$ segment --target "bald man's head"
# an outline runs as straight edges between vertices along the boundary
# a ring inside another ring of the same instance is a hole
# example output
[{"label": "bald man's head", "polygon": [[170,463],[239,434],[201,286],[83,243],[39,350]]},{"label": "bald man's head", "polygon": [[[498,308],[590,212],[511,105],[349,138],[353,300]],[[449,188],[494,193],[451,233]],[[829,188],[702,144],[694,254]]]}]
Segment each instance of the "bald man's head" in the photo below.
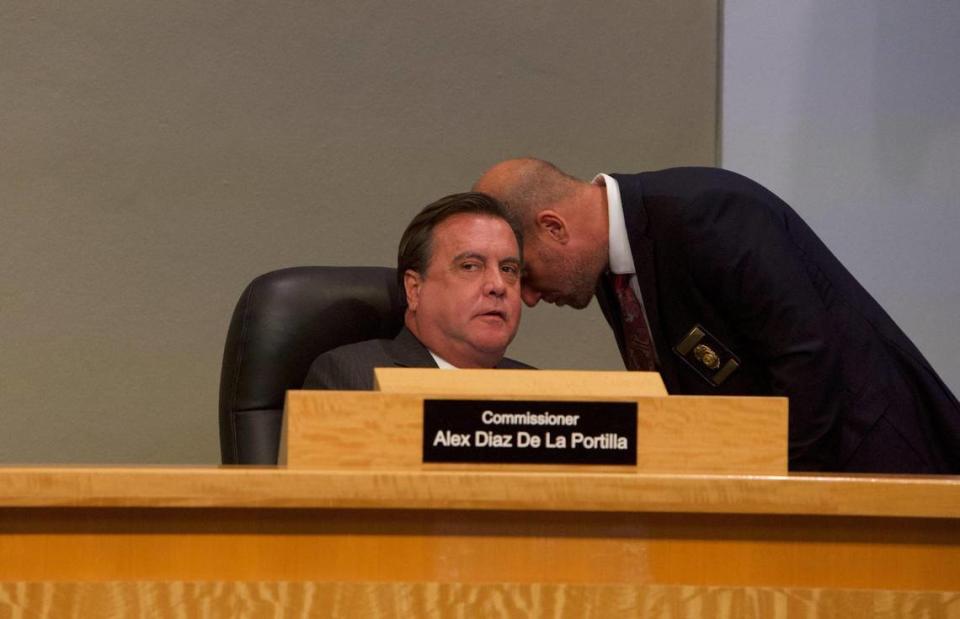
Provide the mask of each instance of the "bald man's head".
[{"label": "bald man's head", "polygon": [[550,162],[533,158],[518,158],[502,161],[489,169],[474,183],[473,190],[490,195],[498,199],[506,208],[510,214],[523,229],[529,229],[533,224],[534,215],[543,208],[553,207],[574,197],[585,183],[565,173]]},{"label": "bald man's head", "polygon": [[582,308],[589,304],[600,276],[608,264],[608,218],[605,187],[579,180],[565,173],[549,162],[532,158],[505,160],[486,171],[474,185],[474,190],[498,198],[512,219],[524,232],[524,273],[521,286],[521,296],[528,306],[536,305],[541,299],[554,304]]}]

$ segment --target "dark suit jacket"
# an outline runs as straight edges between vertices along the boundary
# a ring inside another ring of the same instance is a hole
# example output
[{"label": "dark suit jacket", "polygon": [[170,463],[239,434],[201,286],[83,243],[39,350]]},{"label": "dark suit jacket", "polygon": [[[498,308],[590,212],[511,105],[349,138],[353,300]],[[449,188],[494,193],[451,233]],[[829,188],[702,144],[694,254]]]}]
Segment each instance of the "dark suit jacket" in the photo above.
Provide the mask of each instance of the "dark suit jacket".
[{"label": "dark suit jacket", "polygon": [[[797,470],[839,470],[925,472],[960,472],[960,405],[915,346],[791,208],[771,192],[744,177],[718,169],[682,168],[632,175],[613,175],[619,184],[630,245],[665,384],[674,394],[712,394],[783,395],[789,398],[790,466]],[[697,323],[728,348],[743,363],[725,382],[715,387],[676,354],[674,348]],[[622,348],[618,309],[602,283],[597,296]]]},{"label": "dark suit jacket", "polygon": [[[312,363],[304,384],[304,389],[357,390],[370,390],[374,389],[373,372],[374,367],[407,367],[436,368],[437,365],[427,349],[405,326],[394,339],[369,340],[336,348],[321,355]],[[504,357],[496,367],[502,369],[532,369],[531,366]]]}]

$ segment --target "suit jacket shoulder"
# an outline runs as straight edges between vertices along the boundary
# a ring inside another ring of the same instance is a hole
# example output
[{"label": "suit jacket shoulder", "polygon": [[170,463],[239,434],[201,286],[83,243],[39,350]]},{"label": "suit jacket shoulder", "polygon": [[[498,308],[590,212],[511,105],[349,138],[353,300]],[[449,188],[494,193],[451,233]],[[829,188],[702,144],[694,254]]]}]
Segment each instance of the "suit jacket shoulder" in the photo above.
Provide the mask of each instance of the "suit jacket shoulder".
[{"label": "suit jacket shoulder", "polygon": [[353,390],[372,390],[374,386],[373,371],[375,367],[436,367],[434,360],[427,350],[405,327],[395,339],[369,340],[342,346],[322,354],[312,363],[303,386],[308,389]]},{"label": "suit jacket shoulder", "polygon": [[[351,390],[370,390],[374,389],[373,370],[377,367],[403,367],[436,368],[436,363],[428,351],[410,331],[404,327],[395,339],[370,340],[338,347],[319,356],[312,364],[303,386],[308,389]],[[496,367],[500,369],[534,369],[530,365],[504,357]]]}]

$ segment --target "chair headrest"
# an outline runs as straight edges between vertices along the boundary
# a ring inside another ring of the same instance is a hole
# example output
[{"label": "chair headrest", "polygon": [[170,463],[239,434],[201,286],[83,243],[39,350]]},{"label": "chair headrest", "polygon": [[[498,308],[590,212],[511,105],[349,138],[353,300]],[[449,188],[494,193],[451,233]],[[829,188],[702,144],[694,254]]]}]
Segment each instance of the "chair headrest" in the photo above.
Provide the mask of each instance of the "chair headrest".
[{"label": "chair headrest", "polygon": [[295,267],[269,272],[254,279],[243,292],[232,316],[225,345],[220,384],[220,413],[221,445],[224,462],[232,461],[228,456],[228,451],[236,453],[236,438],[232,416],[239,412],[261,409],[282,410],[286,390],[300,387],[313,360],[322,353],[342,345],[369,339],[394,337],[403,326],[403,309],[396,280],[395,269],[382,267]]}]

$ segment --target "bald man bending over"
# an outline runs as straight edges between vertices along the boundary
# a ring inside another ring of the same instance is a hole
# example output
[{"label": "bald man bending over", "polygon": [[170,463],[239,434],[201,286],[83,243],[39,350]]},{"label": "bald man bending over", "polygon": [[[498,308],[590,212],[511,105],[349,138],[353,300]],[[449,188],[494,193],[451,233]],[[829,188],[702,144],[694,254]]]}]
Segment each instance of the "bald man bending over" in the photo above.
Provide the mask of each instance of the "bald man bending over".
[{"label": "bald man bending over", "polygon": [[628,369],[659,371],[671,394],[779,395],[789,397],[789,457],[792,470],[936,473],[960,473],[960,404],[904,333],[787,204],[754,181],[721,169],[681,168],[636,174],[599,174],[590,182],[578,180],[545,161],[528,158],[503,161],[484,173],[473,188],[498,198],[523,230],[525,265],[520,296],[528,306],[544,301],[584,309],[596,293]]}]

